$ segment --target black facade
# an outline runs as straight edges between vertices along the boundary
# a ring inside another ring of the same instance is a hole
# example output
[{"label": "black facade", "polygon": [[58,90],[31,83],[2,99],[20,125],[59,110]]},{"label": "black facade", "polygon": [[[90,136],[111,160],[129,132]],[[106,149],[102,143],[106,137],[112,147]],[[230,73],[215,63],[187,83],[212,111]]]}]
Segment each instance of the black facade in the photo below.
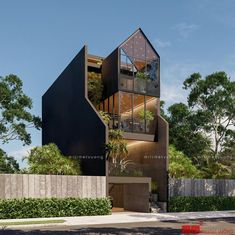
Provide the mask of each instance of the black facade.
[{"label": "black facade", "polygon": [[81,163],[82,173],[85,175],[95,175],[99,176],[106,175],[105,168],[105,145],[107,137],[107,128],[88,99],[87,96],[86,86],[87,68],[87,49],[85,45],[83,48],[72,61],[57,79],[43,96],[42,101],[42,144],[55,143],[64,155],[69,156],[75,156],[81,158]]}]

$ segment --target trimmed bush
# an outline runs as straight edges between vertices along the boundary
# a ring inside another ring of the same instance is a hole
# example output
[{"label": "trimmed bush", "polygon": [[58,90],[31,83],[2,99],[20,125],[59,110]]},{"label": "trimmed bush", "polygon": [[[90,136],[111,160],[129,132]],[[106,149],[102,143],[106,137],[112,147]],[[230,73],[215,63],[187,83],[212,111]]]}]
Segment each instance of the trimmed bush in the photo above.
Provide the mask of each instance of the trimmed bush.
[{"label": "trimmed bush", "polygon": [[96,199],[86,198],[65,198],[63,199],[55,198],[37,199],[29,198],[22,199],[4,199],[0,200],[0,219],[32,218],[49,217],[55,217],[78,216],[106,215],[111,213],[111,201],[107,198],[100,198]]},{"label": "trimmed bush", "polygon": [[184,197],[180,196],[178,197],[174,197],[170,199],[169,206],[169,211],[172,212],[182,212],[201,211],[205,211],[234,210],[235,208],[235,197],[230,197],[214,196],[188,197]]}]

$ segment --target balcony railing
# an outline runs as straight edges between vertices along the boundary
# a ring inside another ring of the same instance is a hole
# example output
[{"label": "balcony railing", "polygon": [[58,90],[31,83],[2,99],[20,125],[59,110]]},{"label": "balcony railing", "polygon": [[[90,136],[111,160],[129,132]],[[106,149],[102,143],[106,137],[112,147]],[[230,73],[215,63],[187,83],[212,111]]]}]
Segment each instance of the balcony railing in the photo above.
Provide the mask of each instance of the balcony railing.
[{"label": "balcony railing", "polygon": [[146,134],[155,134],[156,119],[155,119],[151,121],[141,120],[138,118],[133,117],[133,120],[132,118],[128,118],[116,115],[116,116],[111,117],[109,124],[109,128],[114,129],[119,129],[125,132],[141,133]]},{"label": "balcony railing", "polygon": [[158,87],[157,81],[155,80],[145,79],[127,75],[128,74],[124,74],[120,73],[119,81],[120,87],[120,89],[126,91],[133,92],[155,96],[157,95]]}]

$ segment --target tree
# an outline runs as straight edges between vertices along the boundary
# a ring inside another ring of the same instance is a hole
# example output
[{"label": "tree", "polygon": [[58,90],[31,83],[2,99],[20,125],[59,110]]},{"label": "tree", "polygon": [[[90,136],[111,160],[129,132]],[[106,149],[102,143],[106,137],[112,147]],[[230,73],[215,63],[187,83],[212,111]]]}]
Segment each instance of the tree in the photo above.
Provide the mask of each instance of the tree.
[{"label": "tree", "polygon": [[184,89],[189,90],[188,103],[189,108],[195,110],[194,119],[198,121],[194,124],[196,125],[212,140],[213,144],[210,149],[213,156],[218,157],[220,153],[224,151],[226,147],[228,142],[232,142],[235,146],[235,131],[232,127],[234,128],[235,124],[235,82],[230,81],[230,79],[225,72],[216,72],[212,74],[207,76],[203,79],[199,73],[194,73],[188,78],[184,81]]},{"label": "tree", "polygon": [[193,110],[190,110],[188,106],[182,103],[175,103],[168,108],[168,112],[169,116],[166,118],[169,124],[169,142],[176,147],[176,149],[181,151],[187,156],[196,164],[200,163],[200,158],[208,152],[211,144],[210,140],[202,133],[199,127],[200,125],[194,115]]},{"label": "tree", "polygon": [[79,160],[71,158],[72,157],[63,156],[60,151],[56,145],[51,143],[51,144],[46,145],[39,147],[32,148],[29,154],[30,155],[24,158],[28,160],[28,166],[27,173],[38,174],[46,174],[67,175],[77,175],[81,174]]},{"label": "tree", "polygon": [[229,169],[229,171],[232,173],[228,176],[227,174],[227,177],[235,179],[235,146],[234,142],[227,141],[225,145],[223,146],[225,147],[223,151],[220,154],[220,162],[224,165],[230,168]]},{"label": "tree", "polygon": [[7,143],[12,140],[19,140],[26,144],[31,144],[31,135],[27,132],[27,128],[31,127],[35,127],[36,129],[40,129],[41,125],[41,121],[39,117],[32,115],[29,111],[32,107],[32,101],[29,97],[25,95],[22,88],[23,84],[19,77],[11,74],[11,75],[4,77],[0,77],[0,110],[1,108],[0,117],[0,140],[2,144]]},{"label": "tree", "polygon": [[19,166],[19,165],[16,160],[12,157],[11,156],[7,156],[5,152],[4,151],[0,149],[0,173],[16,173],[20,171]]},{"label": "tree", "polygon": [[160,114],[165,120],[169,120],[168,119],[167,113],[166,115],[164,108],[165,104],[165,101],[161,100],[160,103]]},{"label": "tree", "polygon": [[213,179],[222,178],[231,178],[232,170],[231,171],[231,166],[224,164],[226,163],[222,161],[218,159],[217,159],[210,155],[205,155],[201,157],[199,166],[203,174],[203,178],[215,178]]},{"label": "tree", "polygon": [[199,73],[194,73],[184,81],[184,89],[189,90],[188,101],[188,105],[180,103],[178,104],[174,104],[168,108],[169,117],[167,117],[170,129],[170,143],[175,145],[177,149],[181,151],[193,160],[193,161],[203,172],[203,176],[209,178],[218,178],[231,177],[234,173],[235,168],[234,163],[235,129],[235,82],[232,82],[225,72],[217,72],[207,76],[203,79]]},{"label": "tree", "polygon": [[200,178],[202,174],[193,164],[191,160],[185,155],[181,152],[177,150],[176,149],[173,145],[170,145],[169,148],[169,174],[171,178]]}]

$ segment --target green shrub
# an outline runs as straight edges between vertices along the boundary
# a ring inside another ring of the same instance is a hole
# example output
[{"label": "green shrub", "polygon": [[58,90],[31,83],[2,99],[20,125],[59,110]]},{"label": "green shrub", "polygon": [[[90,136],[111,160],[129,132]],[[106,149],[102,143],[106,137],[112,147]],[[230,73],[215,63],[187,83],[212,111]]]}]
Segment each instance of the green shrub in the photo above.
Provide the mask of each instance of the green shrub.
[{"label": "green shrub", "polygon": [[226,210],[234,210],[235,208],[235,197],[231,197],[211,196],[191,197],[187,197],[177,196],[179,197],[174,197],[170,199],[169,204],[169,211],[174,212],[180,212],[201,211],[207,211]]},{"label": "green shrub", "polygon": [[0,200],[0,219],[32,218],[49,217],[55,217],[78,216],[106,215],[111,213],[111,204],[109,198],[100,198],[96,199],[86,198],[66,198],[62,199],[56,198],[37,199],[29,198],[22,199],[4,199]]},{"label": "green shrub", "polygon": [[78,159],[75,159],[69,156],[64,156],[56,145],[52,143],[49,143],[51,144],[35,147],[31,149],[29,155],[24,159],[27,159],[28,163],[28,169],[26,169],[24,173],[37,174],[45,174],[66,175],[80,175],[81,173],[80,167],[80,163]]},{"label": "green shrub", "polygon": [[183,152],[179,151],[172,145],[170,145],[169,148],[169,174],[171,178],[201,178],[201,171],[197,169],[197,168],[193,163],[191,159],[186,156]]}]

